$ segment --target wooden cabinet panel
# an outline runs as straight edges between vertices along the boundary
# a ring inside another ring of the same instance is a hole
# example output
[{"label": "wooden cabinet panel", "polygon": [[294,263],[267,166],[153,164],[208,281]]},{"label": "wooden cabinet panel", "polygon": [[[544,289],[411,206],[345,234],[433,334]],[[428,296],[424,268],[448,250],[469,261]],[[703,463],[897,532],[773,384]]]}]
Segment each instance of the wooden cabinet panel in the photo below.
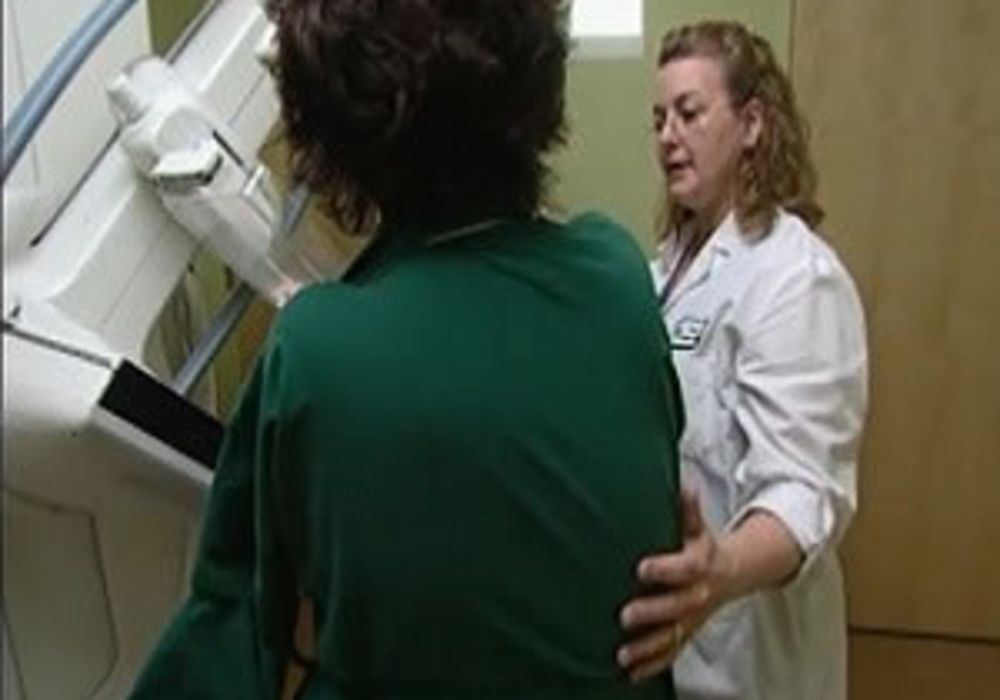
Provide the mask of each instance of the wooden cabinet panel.
[{"label": "wooden cabinet panel", "polygon": [[940,700],[944,698],[960,698],[964,700],[994,700],[1000,692],[1000,644],[971,644],[919,639],[908,639],[852,634],[850,638],[850,675],[849,700],[888,700],[894,698],[904,698],[908,700]]},{"label": "wooden cabinet panel", "polygon": [[992,68],[1000,38],[1000,6],[993,0],[910,0],[797,0],[793,39],[793,75],[802,106],[812,125],[814,150],[821,176],[821,196],[830,213],[827,230],[858,279],[868,314],[872,361],[872,408],[860,473],[861,512],[845,548],[851,620],[858,624],[1000,639],[1000,82]]}]

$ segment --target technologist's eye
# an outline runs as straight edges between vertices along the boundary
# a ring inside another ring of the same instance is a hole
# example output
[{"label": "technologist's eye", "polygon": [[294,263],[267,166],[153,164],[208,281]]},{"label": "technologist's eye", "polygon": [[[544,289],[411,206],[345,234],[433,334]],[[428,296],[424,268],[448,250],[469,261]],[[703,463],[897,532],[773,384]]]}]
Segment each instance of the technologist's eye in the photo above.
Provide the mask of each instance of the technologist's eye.
[{"label": "technologist's eye", "polygon": [[680,118],[683,123],[690,123],[696,119],[700,113],[701,110],[697,108],[686,107],[678,110]]},{"label": "technologist's eye", "polygon": [[661,110],[654,110],[652,117],[652,122],[653,130],[658,133],[662,130],[666,120],[666,114]]}]

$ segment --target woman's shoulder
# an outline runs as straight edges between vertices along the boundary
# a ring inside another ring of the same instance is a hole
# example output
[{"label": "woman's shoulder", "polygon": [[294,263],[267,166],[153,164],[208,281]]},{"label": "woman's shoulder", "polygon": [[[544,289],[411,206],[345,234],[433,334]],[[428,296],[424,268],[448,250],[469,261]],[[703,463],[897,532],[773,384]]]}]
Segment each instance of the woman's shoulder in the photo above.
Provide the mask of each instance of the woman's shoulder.
[{"label": "woman's shoulder", "polygon": [[624,225],[605,213],[594,210],[589,210],[572,217],[562,224],[576,239],[613,258],[626,260],[630,263],[643,267],[648,264],[648,257],[643,251],[638,241],[638,237]]},{"label": "woman's shoulder", "polygon": [[758,276],[770,278],[773,283],[790,276],[850,276],[837,252],[821,233],[811,227],[794,213],[779,209],[768,235],[752,242],[748,247],[750,261]]},{"label": "woman's shoulder", "polygon": [[337,281],[323,281],[301,288],[278,312],[269,331],[269,345],[275,350],[300,362],[309,358],[326,357],[343,354],[349,344],[343,339],[352,337],[371,324],[366,320],[370,315],[369,295],[361,288]]},{"label": "woman's shoulder", "polygon": [[852,276],[836,251],[822,235],[793,213],[780,210],[769,234],[747,245],[746,257],[740,263],[745,280],[740,297],[740,308],[767,309],[794,303],[798,300],[831,296],[842,306],[860,309],[860,303],[856,286]]},{"label": "woman's shoulder", "polygon": [[305,286],[296,292],[292,299],[281,308],[275,320],[276,327],[286,332],[294,332],[314,330],[320,325],[329,323],[332,315],[344,314],[356,306],[362,296],[359,292],[359,288],[336,280],[326,280]]}]

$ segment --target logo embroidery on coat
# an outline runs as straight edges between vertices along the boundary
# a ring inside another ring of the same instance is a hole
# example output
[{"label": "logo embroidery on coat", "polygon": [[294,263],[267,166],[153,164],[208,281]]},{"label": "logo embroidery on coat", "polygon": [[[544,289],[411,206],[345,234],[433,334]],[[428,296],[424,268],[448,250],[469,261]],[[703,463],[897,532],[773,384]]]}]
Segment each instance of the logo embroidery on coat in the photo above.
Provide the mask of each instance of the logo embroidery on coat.
[{"label": "logo embroidery on coat", "polygon": [[709,324],[709,319],[705,318],[697,318],[689,316],[684,316],[675,323],[671,332],[671,349],[676,350],[687,351],[694,350],[700,342]]}]

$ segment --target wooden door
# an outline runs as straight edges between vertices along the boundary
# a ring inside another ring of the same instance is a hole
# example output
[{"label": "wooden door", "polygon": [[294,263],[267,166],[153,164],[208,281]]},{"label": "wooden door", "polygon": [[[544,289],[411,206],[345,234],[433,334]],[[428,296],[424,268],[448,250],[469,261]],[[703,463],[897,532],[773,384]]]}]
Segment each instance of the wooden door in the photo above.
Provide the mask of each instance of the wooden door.
[{"label": "wooden door", "polygon": [[916,692],[934,685],[918,680],[955,658],[952,688],[969,687],[967,698],[988,697],[973,688],[1000,688],[1000,72],[996,69],[1000,40],[1000,5],[994,0],[796,0],[791,67],[801,103],[812,124],[813,144],[829,218],[826,229],[858,279],[867,310],[872,364],[872,407],[860,472],[861,511],[845,547],[856,698],[886,697],[879,688],[898,687],[907,668]]}]

